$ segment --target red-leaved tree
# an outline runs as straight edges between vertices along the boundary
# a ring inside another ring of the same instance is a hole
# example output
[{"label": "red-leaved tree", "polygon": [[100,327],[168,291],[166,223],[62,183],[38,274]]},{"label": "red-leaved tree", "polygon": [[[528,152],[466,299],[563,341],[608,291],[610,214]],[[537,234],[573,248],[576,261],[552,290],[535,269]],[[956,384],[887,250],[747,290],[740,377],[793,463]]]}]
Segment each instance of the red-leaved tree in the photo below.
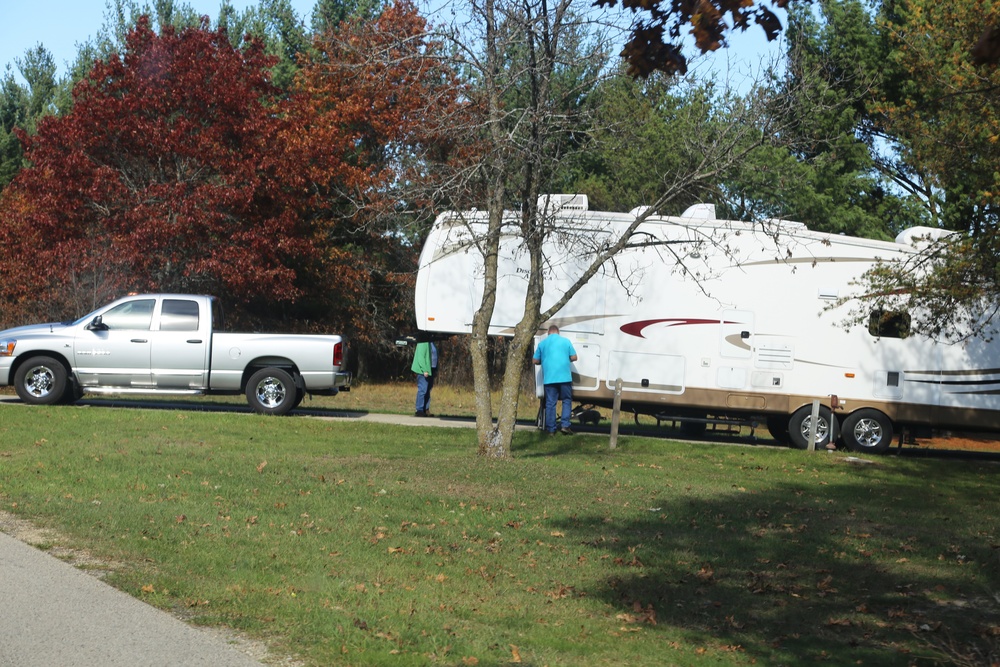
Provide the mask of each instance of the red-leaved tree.
[{"label": "red-leaved tree", "polygon": [[413,212],[429,209],[413,185],[423,181],[430,190],[439,165],[452,158],[454,143],[442,129],[442,118],[462,110],[454,74],[445,68],[414,5],[404,1],[388,7],[375,20],[347,22],[316,41],[313,61],[301,61],[302,71],[291,90],[278,90],[267,71],[273,63],[254,40],[234,49],[223,30],[164,28],[158,36],[144,17],[128,37],[123,54],[98,63],[76,89],[71,113],[43,121],[36,136],[23,138],[29,163],[0,199],[0,325],[78,314],[129,291],[213,292],[238,306],[235,313],[243,326],[334,330],[352,335],[356,351],[388,352],[394,333],[412,326],[412,276],[417,250],[412,243]]},{"label": "red-leaved tree", "polygon": [[[301,215],[309,196],[300,152],[286,144],[288,101],[269,81],[270,60],[255,40],[234,49],[223,30],[165,28],[157,36],[143,17],[127,39],[125,53],[97,63],[75,90],[73,112],[41,122],[36,136],[23,138],[29,163],[5,194],[0,211],[3,240],[0,274],[6,287],[6,304],[30,304],[30,320],[45,310],[63,314],[80,313],[126,291],[152,290],[219,293],[243,302],[293,299],[302,293],[297,268],[319,255]],[[18,313],[6,312],[2,319],[11,320]]]},{"label": "red-leaved tree", "polygon": [[315,41],[316,58],[302,67],[298,78],[288,140],[306,155],[306,174],[316,194],[307,213],[323,256],[319,265],[324,275],[336,275],[336,285],[315,296],[327,309],[338,308],[350,313],[352,339],[373,347],[393,343],[389,333],[412,328],[412,276],[416,266],[415,223],[431,213],[434,184],[441,177],[443,164],[455,159],[458,150],[450,132],[445,132],[444,118],[465,113],[459,98],[462,92],[454,72],[443,65],[442,45],[429,39],[427,25],[412,3],[402,0],[385,8],[375,20],[349,20]]}]

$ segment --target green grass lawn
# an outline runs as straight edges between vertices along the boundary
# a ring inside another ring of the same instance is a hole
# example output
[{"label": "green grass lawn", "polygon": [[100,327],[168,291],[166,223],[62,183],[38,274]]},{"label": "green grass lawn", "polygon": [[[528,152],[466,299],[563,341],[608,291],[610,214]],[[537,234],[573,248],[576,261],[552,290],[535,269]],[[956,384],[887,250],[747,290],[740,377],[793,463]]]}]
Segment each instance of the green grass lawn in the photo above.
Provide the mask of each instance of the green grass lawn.
[{"label": "green grass lawn", "polygon": [[473,430],[385,426],[357,421],[188,411],[0,405],[0,509],[59,532],[61,542],[111,562],[110,583],[142,599],[205,624],[224,624],[266,640],[277,654],[293,655],[307,665],[815,665],[988,664],[998,656],[1000,573],[1000,478],[995,464],[884,457],[871,464],[850,463],[847,455],[727,445],[697,445],[626,437],[609,453],[606,436],[547,437],[532,431],[517,434],[514,461],[501,463],[477,459]]}]

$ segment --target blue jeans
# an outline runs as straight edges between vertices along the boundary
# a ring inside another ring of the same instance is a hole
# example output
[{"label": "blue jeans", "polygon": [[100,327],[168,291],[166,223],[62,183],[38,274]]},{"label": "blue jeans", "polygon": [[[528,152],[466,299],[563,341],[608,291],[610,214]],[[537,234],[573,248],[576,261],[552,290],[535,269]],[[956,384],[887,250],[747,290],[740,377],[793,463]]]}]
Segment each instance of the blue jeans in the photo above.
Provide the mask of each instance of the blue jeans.
[{"label": "blue jeans", "polygon": [[421,374],[416,374],[417,382],[417,391],[415,405],[415,412],[428,412],[431,398],[431,393],[434,383],[434,375],[433,372],[428,376]]},{"label": "blue jeans", "polygon": [[556,417],[556,403],[562,400],[562,406],[560,424],[560,428],[569,428],[572,397],[572,382],[544,384],[545,396],[545,428],[549,433],[553,433],[557,430]]}]

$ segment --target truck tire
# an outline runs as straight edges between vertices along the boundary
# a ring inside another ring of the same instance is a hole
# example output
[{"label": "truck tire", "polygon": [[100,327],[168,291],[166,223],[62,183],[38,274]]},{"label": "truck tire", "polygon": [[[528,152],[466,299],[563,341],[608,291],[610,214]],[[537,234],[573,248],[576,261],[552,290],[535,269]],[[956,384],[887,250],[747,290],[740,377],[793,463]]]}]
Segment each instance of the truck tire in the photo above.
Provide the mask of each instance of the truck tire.
[{"label": "truck tire", "polygon": [[72,405],[78,402],[83,397],[84,393],[82,389],[73,378],[68,378],[63,395],[59,402],[66,405]]},{"label": "truck tire", "polygon": [[248,403],[253,410],[261,414],[278,415],[284,415],[291,411],[296,405],[297,389],[291,374],[281,368],[269,367],[257,371],[251,375],[246,387],[246,396]]},{"label": "truck tire", "polygon": [[865,408],[852,413],[844,420],[842,436],[845,445],[852,451],[879,454],[884,453],[891,446],[893,435],[893,428],[891,420],[885,415],[877,410]]},{"label": "truck tire", "polygon": [[[789,438],[793,447],[804,450],[808,448],[808,443],[811,426],[811,419],[812,405],[807,405],[798,409],[790,418],[788,428]],[[837,422],[836,417],[827,406],[820,406],[818,420],[815,446],[817,450],[825,449],[830,440],[832,432],[836,429]]]},{"label": "truck tire", "polygon": [[23,402],[36,405],[51,405],[61,401],[65,393],[67,380],[67,372],[62,363],[55,359],[47,356],[38,356],[27,360],[19,367],[15,374],[14,381],[16,392]]}]

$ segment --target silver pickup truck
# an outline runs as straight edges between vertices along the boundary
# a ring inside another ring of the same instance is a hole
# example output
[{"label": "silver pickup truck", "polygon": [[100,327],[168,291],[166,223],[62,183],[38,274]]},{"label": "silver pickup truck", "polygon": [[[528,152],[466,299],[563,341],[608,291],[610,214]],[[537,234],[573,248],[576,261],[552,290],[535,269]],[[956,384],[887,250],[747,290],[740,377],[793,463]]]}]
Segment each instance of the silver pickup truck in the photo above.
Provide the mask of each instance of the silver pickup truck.
[{"label": "silver pickup truck", "polygon": [[259,413],[283,415],[297,406],[306,394],[332,395],[349,388],[352,375],[344,370],[347,343],[338,335],[296,335],[214,332],[221,324],[222,309],[213,297],[176,294],[147,294],[124,297],[75,321],[19,327],[0,332],[0,385],[14,385],[17,395],[28,404],[75,403],[84,393],[219,394],[245,394],[249,405]]}]

